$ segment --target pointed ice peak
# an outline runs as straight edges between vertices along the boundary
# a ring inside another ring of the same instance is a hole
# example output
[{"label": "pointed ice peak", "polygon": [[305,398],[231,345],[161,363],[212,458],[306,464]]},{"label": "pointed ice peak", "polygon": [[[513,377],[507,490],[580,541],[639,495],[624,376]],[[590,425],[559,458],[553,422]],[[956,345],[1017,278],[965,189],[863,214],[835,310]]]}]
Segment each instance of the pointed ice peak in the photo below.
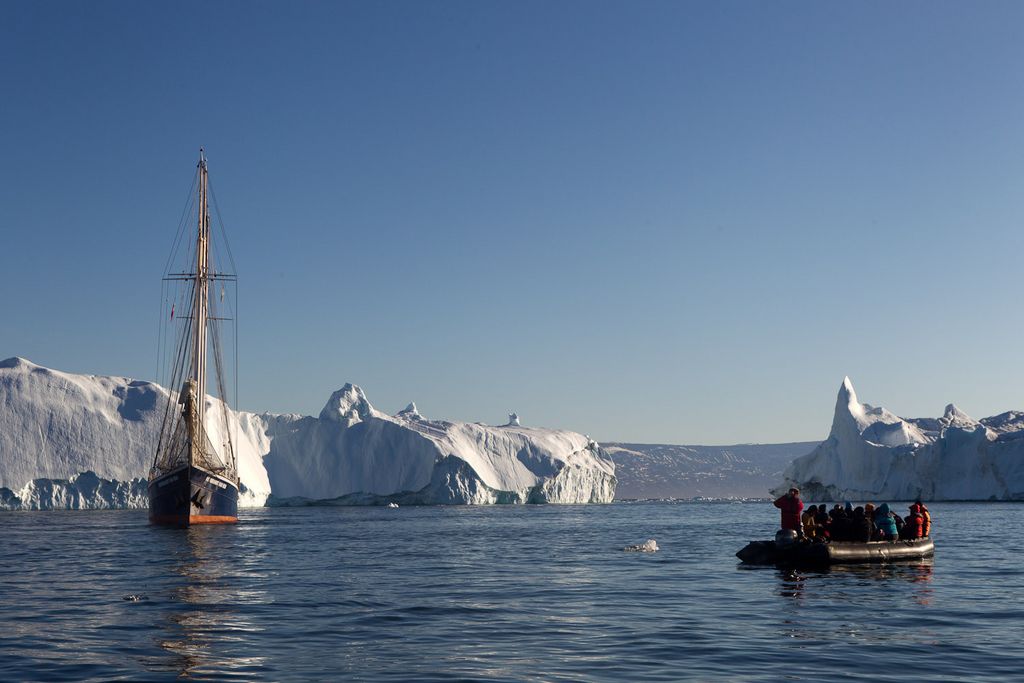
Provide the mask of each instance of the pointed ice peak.
[{"label": "pointed ice peak", "polygon": [[414,417],[421,417],[415,402],[410,402],[407,407],[398,413],[399,416]]},{"label": "pointed ice peak", "polygon": [[335,422],[343,422],[351,425],[368,418],[376,416],[376,411],[369,402],[363,390],[358,386],[347,382],[342,388],[332,394],[320,414],[320,419]]},{"label": "pointed ice peak", "polygon": [[517,413],[513,412],[509,414],[507,426],[521,426],[520,419]]},{"label": "pointed ice peak", "polygon": [[852,415],[857,422],[861,423],[866,408],[860,404],[855,390],[849,377],[845,376],[838,392],[835,413],[836,420],[842,415]]},{"label": "pointed ice peak", "polygon": [[948,418],[961,417],[968,417],[965,413],[958,408],[955,404],[951,403],[945,407],[944,412],[944,417]]},{"label": "pointed ice peak", "polygon": [[845,376],[839,390],[837,400],[837,411],[840,407],[844,408],[851,407],[860,407],[857,394],[849,377]]},{"label": "pointed ice peak", "polygon": [[0,361],[0,369],[13,369],[21,367],[28,368],[40,367],[25,358],[16,356]]},{"label": "pointed ice peak", "polygon": [[960,426],[965,425],[974,425],[979,423],[952,403],[946,406],[942,420],[948,424]]},{"label": "pointed ice peak", "polygon": [[918,426],[906,421],[882,407],[874,407],[865,403],[860,403],[849,377],[845,377],[838,394],[831,436],[840,441],[856,441],[863,440],[886,446],[905,445],[924,442],[928,440]]}]

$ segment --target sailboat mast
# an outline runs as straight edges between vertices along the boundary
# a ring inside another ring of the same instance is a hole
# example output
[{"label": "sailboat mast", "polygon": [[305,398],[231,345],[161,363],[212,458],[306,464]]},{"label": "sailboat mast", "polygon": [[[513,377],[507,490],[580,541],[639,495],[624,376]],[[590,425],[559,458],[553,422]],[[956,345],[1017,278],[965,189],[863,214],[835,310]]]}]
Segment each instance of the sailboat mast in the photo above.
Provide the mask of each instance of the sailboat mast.
[{"label": "sailboat mast", "polygon": [[[189,252],[183,271],[168,272],[165,278],[190,291],[185,294],[191,297],[189,315],[183,315],[174,359],[172,386],[182,382],[177,392],[169,392],[155,458],[147,486],[151,522],[186,527],[195,524],[236,523],[238,518],[239,477],[226,404],[217,321],[216,303],[210,299],[210,285],[225,276],[217,274],[213,261],[207,161],[204,150],[200,149],[197,180],[198,196],[190,195],[189,205],[197,201],[198,211],[194,256]],[[214,385],[221,407],[211,434],[207,433],[205,417],[208,361],[213,356]],[[179,241],[176,237],[174,257],[178,255]],[[217,452],[221,442],[226,450]]]},{"label": "sailboat mast", "polygon": [[[193,346],[191,378],[194,383],[196,429],[194,433],[199,435],[205,425],[205,409],[208,323],[209,249],[209,219],[207,199],[207,166],[204,153],[201,148],[199,164],[198,232],[197,236],[193,310]],[[192,449],[194,455],[206,447],[202,439],[193,439]]]}]

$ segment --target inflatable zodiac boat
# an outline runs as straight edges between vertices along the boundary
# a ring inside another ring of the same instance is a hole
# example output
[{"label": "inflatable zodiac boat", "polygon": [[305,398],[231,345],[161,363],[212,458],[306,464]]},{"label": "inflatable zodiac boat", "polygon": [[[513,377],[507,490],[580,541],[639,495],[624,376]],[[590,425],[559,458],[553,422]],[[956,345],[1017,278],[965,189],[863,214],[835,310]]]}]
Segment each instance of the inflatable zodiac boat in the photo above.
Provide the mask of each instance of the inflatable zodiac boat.
[{"label": "inflatable zodiac boat", "polygon": [[805,541],[780,532],[774,541],[753,541],[735,554],[745,564],[826,565],[853,563],[873,563],[917,559],[934,555],[934,543],[930,537],[907,540],[859,542],[834,542],[824,543]]}]

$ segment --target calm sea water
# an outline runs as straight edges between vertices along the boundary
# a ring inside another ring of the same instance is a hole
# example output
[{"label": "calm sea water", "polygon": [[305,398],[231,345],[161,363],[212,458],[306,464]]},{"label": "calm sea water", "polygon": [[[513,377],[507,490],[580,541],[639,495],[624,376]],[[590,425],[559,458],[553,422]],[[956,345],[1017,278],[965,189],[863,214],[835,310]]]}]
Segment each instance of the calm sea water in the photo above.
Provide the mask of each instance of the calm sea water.
[{"label": "calm sea water", "polygon": [[[238,526],[181,530],[150,527],[142,511],[0,513],[0,681],[208,679],[254,681],[325,680],[422,681],[928,680],[1019,680],[1024,673],[1024,573],[1019,555],[1024,535],[1019,519],[1023,506],[1007,504],[934,504],[936,557],[928,562],[804,572],[741,568],[733,554],[750,539],[771,537],[778,513],[767,504],[626,503],[603,506],[543,506],[267,509],[245,511]],[[623,553],[622,547],[654,537],[663,549],[655,554]]]}]

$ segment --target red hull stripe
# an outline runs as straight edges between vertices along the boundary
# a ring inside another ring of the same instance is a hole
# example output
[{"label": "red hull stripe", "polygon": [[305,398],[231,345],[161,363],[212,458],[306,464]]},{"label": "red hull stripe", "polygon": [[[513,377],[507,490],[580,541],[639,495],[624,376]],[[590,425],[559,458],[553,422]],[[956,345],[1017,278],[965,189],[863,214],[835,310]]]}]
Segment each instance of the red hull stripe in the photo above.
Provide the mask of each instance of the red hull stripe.
[{"label": "red hull stripe", "polygon": [[183,515],[150,515],[150,523],[161,524],[181,525],[190,524],[230,524],[237,523],[237,517],[223,515],[191,516],[186,519]]},{"label": "red hull stripe", "polygon": [[199,516],[190,516],[189,521],[190,524],[224,524],[237,523],[237,517],[224,515],[203,515]]}]

